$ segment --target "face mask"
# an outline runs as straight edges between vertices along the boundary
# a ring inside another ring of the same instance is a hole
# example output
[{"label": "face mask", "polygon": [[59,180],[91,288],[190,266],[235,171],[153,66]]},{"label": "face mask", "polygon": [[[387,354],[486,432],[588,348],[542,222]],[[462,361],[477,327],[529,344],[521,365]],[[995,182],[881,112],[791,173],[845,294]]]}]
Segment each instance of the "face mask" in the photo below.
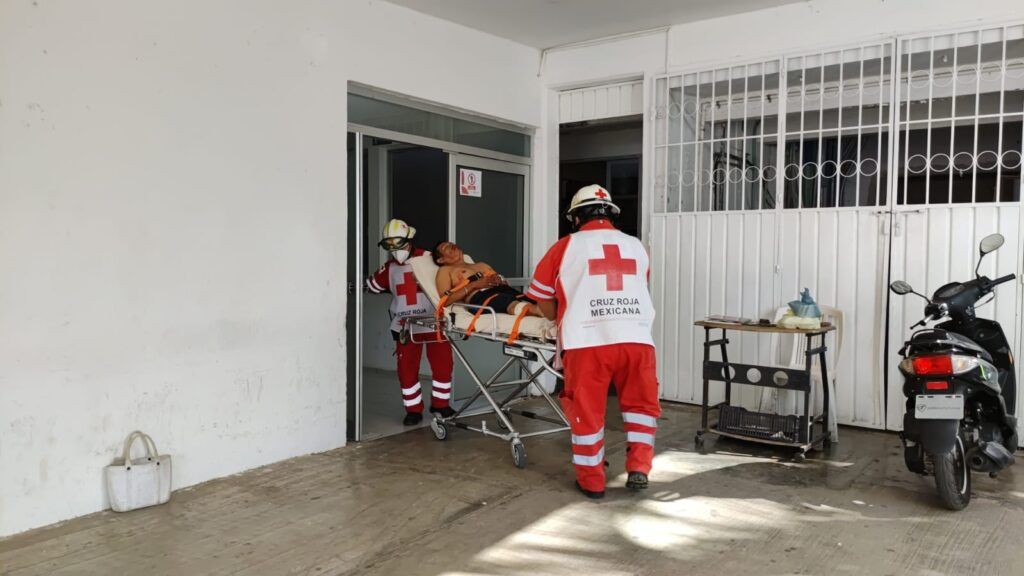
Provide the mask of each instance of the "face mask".
[{"label": "face mask", "polygon": [[401,249],[399,250],[395,250],[391,252],[391,256],[400,264],[404,264],[410,255],[410,251],[406,249]]}]

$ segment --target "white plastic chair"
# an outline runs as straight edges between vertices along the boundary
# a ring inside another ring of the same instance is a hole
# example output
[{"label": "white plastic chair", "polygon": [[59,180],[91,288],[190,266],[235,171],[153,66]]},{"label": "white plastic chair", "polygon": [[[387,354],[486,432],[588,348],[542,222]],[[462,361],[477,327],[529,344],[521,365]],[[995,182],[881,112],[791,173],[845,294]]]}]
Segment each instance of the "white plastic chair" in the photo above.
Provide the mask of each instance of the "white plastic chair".
[{"label": "white plastic chair", "polygon": [[[830,400],[829,409],[829,430],[832,442],[838,442],[837,403],[835,382],[837,376],[842,344],[843,326],[843,312],[830,306],[819,305],[822,315],[822,321],[831,323],[835,327],[833,341],[827,352],[829,374],[828,391]],[[784,366],[794,369],[805,369],[805,337],[801,335],[787,335],[777,334],[772,336],[771,347],[771,358]],[[765,387],[762,391],[759,411],[770,412],[783,415],[798,414],[802,413],[801,393],[794,391]],[[819,413],[823,408],[822,386],[819,359],[816,355],[812,360],[812,376],[811,405],[813,413]],[[789,309],[787,305],[777,308],[773,321],[777,323]],[[783,338],[788,339],[788,361],[780,360],[785,352]]]}]

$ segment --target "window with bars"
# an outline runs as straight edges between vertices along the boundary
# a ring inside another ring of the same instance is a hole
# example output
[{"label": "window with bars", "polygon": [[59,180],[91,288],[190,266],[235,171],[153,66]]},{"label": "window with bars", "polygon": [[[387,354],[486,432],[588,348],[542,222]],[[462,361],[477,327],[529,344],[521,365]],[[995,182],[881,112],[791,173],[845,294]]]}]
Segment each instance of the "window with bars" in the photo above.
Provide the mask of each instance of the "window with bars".
[{"label": "window with bars", "polygon": [[1022,119],[1024,115],[1024,26],[1017,26],[901,40],[899,96],[900,151],[898,156],[899,174],[896,184],[897,203],[901,205],[1015,202],[1020,200],[1022,144]]},{"label": "window with bars", "polygon": [[886,187],[892,63],[891,44],[881,44],[851,49],[787,58],[786,87],[786,107],[783,182],[783,208],[825,208],[877,206],[886,202]]},{"label": "window with bars", "polygon": [[[654,210],[661,213],[774,209],[778,197],[782,209],[875,207],[888,205],[889,186],[893,187],[897,204],[941,204],[979,202],[1019,202],[1021,194],[1022,122],[1024,115],[1024,25],[931,36],[795,56],[748,65],[726,67],[657,79],[655,87]],[[899,105],[891,107],[894,91]],[[896,148],[895,162],[888,156]]]},{"label": "window with bars", "polygon": [[655,132],[655,210],[667,212],[774,209],[778,131],[778,101],[780,68],[778,60],[658,79]]}]

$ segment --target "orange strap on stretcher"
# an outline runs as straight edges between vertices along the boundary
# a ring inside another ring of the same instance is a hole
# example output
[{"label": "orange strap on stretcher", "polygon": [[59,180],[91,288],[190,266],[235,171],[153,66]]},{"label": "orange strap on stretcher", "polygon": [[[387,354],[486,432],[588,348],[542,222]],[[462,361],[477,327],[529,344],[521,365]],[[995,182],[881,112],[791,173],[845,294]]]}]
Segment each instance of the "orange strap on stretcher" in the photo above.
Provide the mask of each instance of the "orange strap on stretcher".
[{"label": "orange strap on stretcher", "polygon": [[520,327],[522,320],[529,314],[529,305],[527,304],[518,314],[515,320],[507,342],[508,344],[512,344],[518,339],[520,332]]},{"label": "orange strap on stretcher", "polygon": [[501,294],[493,294],[484,300],[481,306],[474,315],[466,331],[466,337],[468,338],[475,330],[475,325],[477,321],[484,311],[490,302]]},{"label": "orange strap on stretcher", "polygon": [[471,282],[483,277],[482,273],[478,272],[464,279],[457,285],[444,292],[439,301],[436,311],[436,336],[438,340],[442,340],[441,324],[444,314],[444,310],[450,296],[454,292],[462,289],[469,285]]}]

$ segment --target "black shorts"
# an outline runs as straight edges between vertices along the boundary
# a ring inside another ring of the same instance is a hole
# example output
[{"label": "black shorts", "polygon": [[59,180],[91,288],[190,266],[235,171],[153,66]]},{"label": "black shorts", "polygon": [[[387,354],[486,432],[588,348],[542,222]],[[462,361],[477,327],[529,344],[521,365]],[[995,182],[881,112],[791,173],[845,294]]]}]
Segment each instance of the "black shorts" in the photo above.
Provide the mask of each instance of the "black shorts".
[{"label": "black shorts", "polygon": [[481,289],[474,293],[469,299],[468,304],[479,306],[484,306],[485,301],[494,296],[485,306],[492,308],[499,313],[506,313],[509,305],[515,302],[521,302],[536,303],[508,285],[502,285],[493,288]]}]

